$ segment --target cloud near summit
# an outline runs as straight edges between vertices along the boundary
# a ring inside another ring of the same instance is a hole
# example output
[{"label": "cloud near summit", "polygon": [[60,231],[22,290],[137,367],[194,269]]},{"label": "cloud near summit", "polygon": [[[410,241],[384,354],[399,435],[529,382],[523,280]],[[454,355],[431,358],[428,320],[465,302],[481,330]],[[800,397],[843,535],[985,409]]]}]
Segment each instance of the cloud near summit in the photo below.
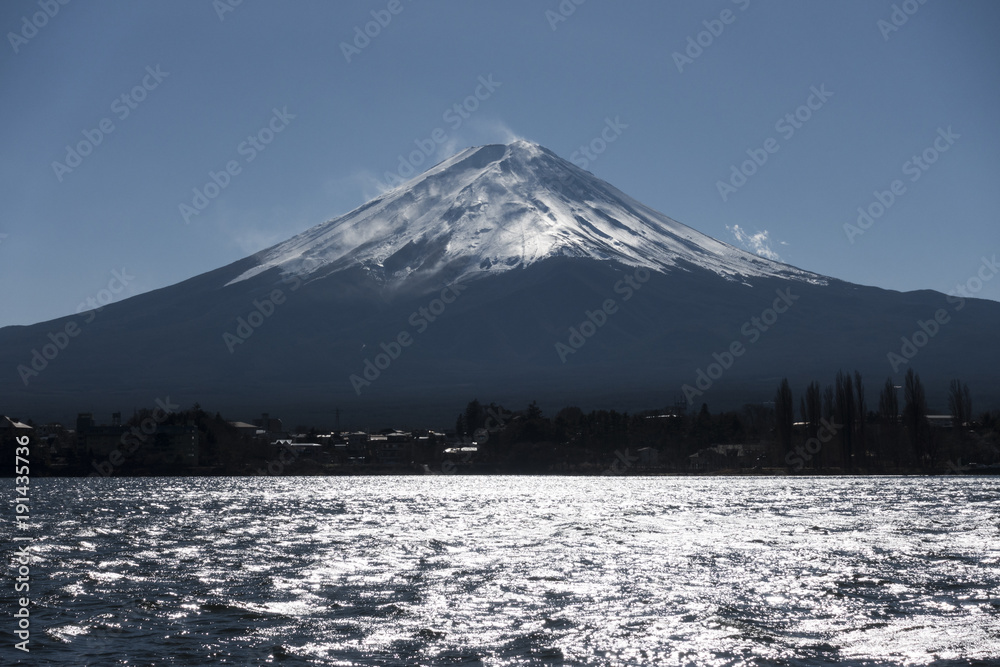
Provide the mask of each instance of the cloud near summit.
[{"label": "cloud near summit", "polygon": [[762,257],[775,261],[782,261],[780,256],[771,246],[771,241],[768,230],[758,231],[752,234],[748,233],[737,224],[731,226],[726,225],[726,229],[731,233],[736,241],[746,250],[754,253]]}]

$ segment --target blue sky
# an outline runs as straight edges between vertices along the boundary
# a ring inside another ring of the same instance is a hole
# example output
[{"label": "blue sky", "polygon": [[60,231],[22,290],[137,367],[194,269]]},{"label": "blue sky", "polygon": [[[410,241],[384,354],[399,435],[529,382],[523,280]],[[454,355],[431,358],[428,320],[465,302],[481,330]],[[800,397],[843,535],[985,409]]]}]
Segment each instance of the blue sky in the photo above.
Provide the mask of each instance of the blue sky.
[{"label": "blue sky", "polygon": [[[900,290],[982,285],[974,295],[1000,301],[1000,279],[974,281],[982,262],[1000,252],[1000,123],[996,121],[1000,104],[1000,3],[929,0],[808,3],[718,0],[710,2],[507,1],[503,2],[287,2],[211,0],[101,3],[11,0],[0,4],[0,77],[5,103],[0,110],[0,278],[5,286],[0,325],[34,323],[74,312],[89,298],[121,298],[171,284],[231,262],[365,203],[420,143],[434,147],[423,168],[466,146],[528,138],[567,158],[598,139],[609,118],[624,129],[586,168],[652,207],[711,236],[844,280]],[[211,183],[210,171],[221,184],[211,199],[196,202],[193,191]],[[854,233],[859,206],[880,214]],[[185,216],[180,207],[198,203],[204,209]],[[79,161],[66,151],[84,142]],[[733,179],[733,166],[752,175]]]}]

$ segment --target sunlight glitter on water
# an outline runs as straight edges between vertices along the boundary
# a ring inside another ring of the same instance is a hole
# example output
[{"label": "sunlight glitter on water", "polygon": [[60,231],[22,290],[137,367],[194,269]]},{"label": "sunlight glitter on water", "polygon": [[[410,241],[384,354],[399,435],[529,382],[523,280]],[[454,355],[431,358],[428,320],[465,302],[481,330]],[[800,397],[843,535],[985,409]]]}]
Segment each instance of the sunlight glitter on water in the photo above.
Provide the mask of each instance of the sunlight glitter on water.
[{"label": "sunlight glitter on water", "polygon": [[388,477],[384,478],[278,478],[86,480],[42,480],[36,514],[45,517],[38,546],[50,586],[38,593],[52,621],[40,646],[56,662],[102,665],[112,656],[134,664],[176,665],[231,664],[497,665],[548,664],[587,665],[945,664],[972,659],[1000,660],[1000,524],[1000,485],[995,478],[698,478]]}]

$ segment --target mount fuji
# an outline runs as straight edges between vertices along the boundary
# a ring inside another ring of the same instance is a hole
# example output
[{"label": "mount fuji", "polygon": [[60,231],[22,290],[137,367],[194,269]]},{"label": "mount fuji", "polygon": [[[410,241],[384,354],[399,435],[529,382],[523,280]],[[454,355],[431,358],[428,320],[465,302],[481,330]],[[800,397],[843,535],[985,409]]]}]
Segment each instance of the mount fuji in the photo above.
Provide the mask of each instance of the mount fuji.
[{"label": "mount fuji", "polygon": [[362,264],[390,289],[423,277],[435,278],[443,271],[460,280],[490,277],[557,257],[611,261],[626,266],[642,266],[664,273],[688,263],[729,279],[748,277],[784,277],[824,284],[827,279],[749,254],[698,232],[651,209],[540,146],[522,140],[509,144],[470,148],[441,163],[410,182],[337,219],[315,227],[258,255],[259,264],[236,277],[229,285],[274,269],[306,276],[321,270],[332,272]]},{"label": "mount fuji", "polygon": [[801,386],[814,379],[827,384],[838,370],[861,370],[874,393],[888,375],[898,381],[911,365],[922,376],[932,403],[942,406],[947,381],[956,376],[969,384],[979,404],[998,404],[1000,303],[923,291],[902,293],[851,284],[757,256],[700,233],[632,199],[614,187],[536,144],[521,142],[469,148],[352,211],[233,264],[93,311],[30,326],[0,328],[0,406],[22,418],[69,419],[78,411],[104,413],[153,404],[158,397],[186,405],[196,402],[237,419],[268,411],[291,422],[331,426],[337,408],[344,426],[446,424],[472,398],[518,407],[534,399],[547,409],[571,405],[636,410],[682,402],[714,409],[770,400],[782,376]]}]

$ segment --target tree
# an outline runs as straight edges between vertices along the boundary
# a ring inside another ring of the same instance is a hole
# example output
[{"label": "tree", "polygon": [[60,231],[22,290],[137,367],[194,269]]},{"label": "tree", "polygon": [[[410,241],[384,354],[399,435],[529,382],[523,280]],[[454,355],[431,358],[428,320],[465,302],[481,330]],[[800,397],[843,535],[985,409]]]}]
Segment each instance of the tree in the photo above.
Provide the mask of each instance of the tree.
[{"label": "tree", "polygon": [[890,453],[896,466],[900,466],[900,457],[898,433],[899,423],[899,411],[898,398],[893,380],[890,376],[885,382],[879,396],[879,403],[878,412],[883,431],[888,445],[886,448],[888,452],[882,451],[883,454]]},{"label": "tree", "polygon": [[854,434],[856,419],[856,407],[851,376],[839,371],[835,379],[834,400],[834,406],[835,422],[841,426],[841,435],[844,468],[850,469],[853,465],[853,458]]},{"label": "tree", "polygon": [[783,378],[779,386],[774,399],[775,405],[776,433],[778,442],[784,453],[790,452],[791,448],[792,432],[794,420],[794,405],[793,396],[787,378]]},{"label": "tree", "polygon": [[[822,410],[822,405],[821,388],[818,382],[814,381],[807,386],[804,398],[802,402],[802,419],[807,425],[807,434],[809,438],[817,438],[821,424],[819,420],[823,417]],[[822,448],[814,456],[812,460],[814,468],[822,468]]]},{"label": "tree", "polygon": [[968,386],[962,383],[957,379],[952,379],[949,385],[948,394],[948,403],[950,412],[953,418],[955,428],[961,433],[964,432],[964,426],[972,419],[972,405],[971,396]]},{"label": "tree", "polygon": [[[695,450],[706,447],[711,444],[712,436],[712,419],[708,408],[707,403],[703,403],[696,417],[692,420],[691,427],[691,437],[693,438]],[[750,424],[750,429],[754,427],[751,419]]]},{"label": "tree", "polygon": [[896,388],[891,377],[887,378],[879,397],[879,415],[883,422],[893,425],[897,424],[899,415],[898,400],[896,392]]},{"label": "tree", "polygon": [[483,426],[484,418],[484,411],[479,401],[476,399],[468,403],[464,415],[464,426],[467,433],[472,434],[477,429]]},{"label": "tree", "polygon": [[906,428],[913,451],[922,465],[929,466],[932,462],[928,444],[929,426],[927,420],[927,408],[924,388],[918,375],[911,368],[907,370],[904,382],[904,399],[903,422]]},{"label": "tree", "polygon": [[861,373],[855,369],[854,376],[854,390],[856,401],[856,409],[857,425],[856,429],[857,437],[856,439],[857,447],[861,452],[862,456],[866,456],[865,427],[867,412],[867,405],[865,397],[865,392]]},{"label": "tree", "polygon": [[555,437],[558,441],[571,442],[576,440],[577,433],[580,429],[584,416],[581,409],[574,406],[564,408],[557,413],[554,419]]},{"label": "tree", "polygon": [[771,431],[774,427],[774,410],[770,403],[759,403],[755,404],[744,404],[742,413],[747,424],[748,435],[752,438],[758,441],[768,438]]},{"label": "tree", "polygon": [[525,418],[520,431],[520,436],[524,439],[530,442],[538,442],[546,439],[548,431],[550,430],[548,421],[544,419],[543,414],[534,399],[528,406],[525,413]]}]

